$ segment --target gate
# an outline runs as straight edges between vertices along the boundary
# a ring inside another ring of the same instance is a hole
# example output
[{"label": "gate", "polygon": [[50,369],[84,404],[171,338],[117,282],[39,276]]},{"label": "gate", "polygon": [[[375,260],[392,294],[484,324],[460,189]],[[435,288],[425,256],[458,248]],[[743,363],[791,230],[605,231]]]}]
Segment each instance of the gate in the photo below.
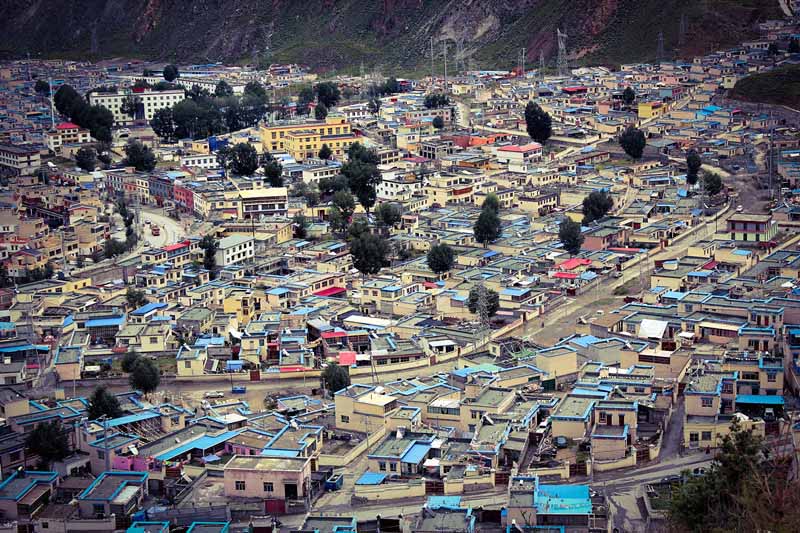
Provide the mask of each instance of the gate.
[{"label": "gate", "polygon": [[426,495],[439,495],[444,494],[444,485],[443,481],[439,480],[426,480],[425,483]]}]

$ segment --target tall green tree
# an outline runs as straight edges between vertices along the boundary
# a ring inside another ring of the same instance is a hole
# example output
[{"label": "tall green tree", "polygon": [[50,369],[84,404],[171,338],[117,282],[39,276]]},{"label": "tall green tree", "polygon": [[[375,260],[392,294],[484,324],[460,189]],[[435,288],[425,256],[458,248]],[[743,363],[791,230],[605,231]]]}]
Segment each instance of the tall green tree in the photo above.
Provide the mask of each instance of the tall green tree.
[{"label": "tall green tree", "polygon": [[216,254],[218,247],[218,242],[212,235],[205,235],[201,240],[199,245],[203,252],[203,268],[209,271],[212,279],[216,278]]},{"label": "tall green tree", "polygon": [[314,116],[316,120],[325,120],[328,114],[328,109],[323,102],[319,102],[315,107],[314,112]]},{"label": "tall green tree", "polygon": [[484,200],[482,206],[482,210],[485,210],[489,209],[493,211],[499,215],[500,209],[500,204],[499,199],[495,193],[489,193]]},{"label": "tall green tree", "polygon": [[473,229],[475,239],[485,247],[490,243],[498,239],[502,235],[501,222],[497,212],[491,209],[483,209],[475,223]]},{"label": "tall green tree", "polygon": [[629,86],[623,91],[622,96],[623,103],[627,106],[629,106],[633,104],[636,98],[636,94],[634,90]]},{"label": "tall green tree", "polygon": [[141,99],[137,96],[132,94],[125,97],[120,107],[120,111],[128,116],[132,119],[134,119],[138,108],[141,103]]},{"label": "tall green tree", "polygon": [[50,91],[50,85],[48,81],[42,79],[38,79],[35,83],[34,87],[34,91],[39,95],[44,96],[48,95]]},{"label": "tall green tree", "polygon": [[613,200],[606,191],[594,191],[584,198],[582,206],[582,211],[584,216],[582,224],[587,225],[596,220],[603,218],[613,207]]},{"label": "tall green tree", "polygon": [[155,112],[150,123],[151,127],[156,135],[164,142],[171,143],[176,140],[176,127],[173,115],[173,107],[166,107],[160,109]]},{"label": "tall green tree", "polygon": [[381,227],[388,228],[392,227],[400,221],[402,217],[401,209],[396,204],[389,202],[383,202],[375,210],[374,214],[377,222]]},{"label": "tall green tree", "polygon": [[571,255],[575,255],[579,253],[585,238],[581,231],[581,225],[566,216],[559,226],[559,239],[564,247]]},{"label": "tall green tree", "polygon": [[468,296],[467,305],[471,313],[476,314],[480,314],[482,310],[485,313],[484,320],[488,319],[495,315],[499,309],[500,304],[498,292],[480,285],[471,288]]},{"label": "tall green tree", "polygon": [[372,97],[368,102],[368,109],[371,114],[376,115],[379,113],[382,103],[380,99],[376,97]]},{"label": "tall green tree", "polygon": [[299,213],[293,217],[293,221],[294,237],[299,239],[303,239],[307,238],[308,234],[308,230],[309,222],[307,218],[303,214]]},{"label": "tall green tree", "polygon": [[546,112],[535,102],[529,101],[525,109],[526,130],[531,139],[539,143],[545,143],[550,137],[552,133],[552,121],[550,115]]},{"label": "tall green tree", "polygon": [[297,113],[301,115],[308,114],[309,110],[309,104],[315,101],[316,96],[313,88],[309,86],[305,86],[300,90],[298,94],[298,98]]},{"label": "tall green tree", "polygon": [[262,167],[265,177],[272,188],[273,187],[282,187],[284,183],[282,174],[283,172],[283,168],[280,162],[267,152],[264,155],[262,159]]},{"label": "tall green tree", "polygon": [[446,107],[450,105],[450,101],[446,95],[441,93],[430,93],[425,96],[424,103],[425,107],[429,109],[438,109]]},{"label": "tall green tree", "polygon": [[451,270],[455,262],[455,256],[451,247],[446,244],[434,244],[427,253],[427,265],[435,274],[441,274],[450,270]]},{"label": "tall green tree", "polygon": [[233,146],[230,152],[230,169],[234,174],[242,176],[250,176],[259,168],[259,159],[256,149],[248,143],[240,142]]},{"label": "tall green tree", "polygon": [[323,160],[328,160],[332,157],[333,153],[330,147],[325,143],[324,142],[318,154],[318,157]]},{"label": "tall green tree", "polygon": [[350,251],[353,261],[353,266],[364,275],[375,275],[384,267],[390,265],[386,258],[389,250],[387,240],[368,232],[364,232],[358,238],[354,239],[350,242]]},{"label": "tall green tree", "polygon": [[95,170],[97,162],[97,154],[94,148],[88,147],[81,147],[76,153],[75,158],[77,166],[86,172],[91,172]]},{"label": "tall green tree", "polygon": [[129,377],[129,384],[133,389],[138,390],[147,395],[156,390],[160,383],[160,373],[158,368],[154,362],[150,359],[145,357],[139,357],[133,367]]},{"label": "tall green tree", "polygon": [[644,133],[634,126],[628,126],[619,137],[619,144],[623,149],[632,159],[637,160],[642,157],[646,143],[646,139]]},{"label": "tall green tree", "polygon": [[721,177],[717,174],[712,172],[705,172],[703,180],[703,187],[706,194],[710,196],[713,196],[718,194],[722,191],[723,185]]},{"label": "tall green tree", "polygon": [[147,304],[148,300],[144,291],[129,287],[126,292],[125,298],[129,309],[134,310]]},{"label": "tall green tree", "polygon": [[123,412],[121,408],[119,400],[114,395],[110,394],[104,386],[98,386],[93,392],[88,401],[87,414],[89,420],[96,420],[104,416],[110,419],[118,418],[122,416]]},{"label": "tall green tree", "polygon": [[177,67],[173,64],[169,64],[164,67],[163,71],[163,75],[164,79],[168,82],[172,82],[179,77],[179,71]]},{"label": "tall green tree", "polygon": [[350,386],[351,383],[349,373],[346,368],[338,365],[334,363],[330,363],[323,371],[321,374],[321,378],[324,388],[334,394],[337,392]]},{"label": "tall green tree", "polygon": [[124,355],[121,360],[121,368],[123,372],[128,373],[132,372],[134,366],[136,362],[141,356],[134,350],[130,350]]},{"label": "tall green tree", "polygon": [[347,190],[340,190],[334,193],[332,200],[332,206],[330,216],[330,222],[334,231],[344,231],[349,224],[350,219],[355,209],[355,201],[351,193]]},{"label": "tall green tree", "polygon": [[233,88],[224,80],[220,80],[217,84],[215,88],[215,96],[220,97],[230,97],[234,95]]},{"label": "tall green tree", "polygon": [[125,165],[135,167],[137,171],[144,172],[150,172],[154,170],[156,166],[156,157],[152,150],[137,139],[129,140],[124,149],[126,156],[124,163]]},{"label": "tall green tree", "polygon": [[26,434],[25,443],[26,448],[34,455],[39,457],[41,465],[46,468],[54,462],[63,460],[70,455],[71,451],[68,435],[68,429],[64,428],[58,419],[53,421],[40,423],[31,431]]},{"label": "tall green tree", "polygon": [[377,197],[376,187],[381,181],[381,174],[376,164],[359,159],[348,161],[342,168],[342,174],[347,177],[348,184],[350,189],[367,212],[375,204]]},{"label": "tall green tree", "polygon": [[444,121],[442,117],[440,116],[435,116],[432,122],[433,127],[437,130],[441,130],[445,126]]},{"label": "tall green tree", "polygon": [[687,153],[686,159],[687,169],[687,185],[693,186],[697,183],[699,171],[702,165],[702,160],[696,150],[690,149]]},{"label": "tall green tree", "polygon": [[315,91],[318,101],[322,103],[327,108],[332,108],[337,105],[341,97],[340,91],[337,85],[332,82],[323,82],[315,85]]}]

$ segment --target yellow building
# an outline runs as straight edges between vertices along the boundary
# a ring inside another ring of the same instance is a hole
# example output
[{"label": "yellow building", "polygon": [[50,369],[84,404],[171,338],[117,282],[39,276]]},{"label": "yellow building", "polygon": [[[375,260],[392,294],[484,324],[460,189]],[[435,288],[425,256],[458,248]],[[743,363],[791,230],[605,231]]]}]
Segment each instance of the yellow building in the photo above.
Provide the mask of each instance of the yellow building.
[{"label": "yellow building", "polygon": [[333,114],[322,121],[308,121],[287,123],[268,126],[263,126],[260,130],[260,135],[264,150],[271,152],[280,151],[288,151],[294,158],[299,160],[316,157],[323,144],[327,144],[336,156],[341,158],[352,143],[356,142],[356,138],[347,119],[342,116]]}]

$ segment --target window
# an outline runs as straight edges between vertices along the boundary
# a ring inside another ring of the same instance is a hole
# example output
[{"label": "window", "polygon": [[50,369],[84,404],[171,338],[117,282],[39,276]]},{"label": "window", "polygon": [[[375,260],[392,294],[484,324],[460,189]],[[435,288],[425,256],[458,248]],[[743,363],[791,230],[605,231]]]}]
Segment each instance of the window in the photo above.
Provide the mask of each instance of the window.
[{"label": "window", "polygon": [[698,442],[698,433],[690,433],[690,442]]},{"label": "window", "polygon": [[246,486],[244,481],[240,480],[236,480],[235,483],[235,490],[240,491],[244,491]]},{"label": "window", "polygon": [[103,459],[105,458],[105,454],[104,451],[100,450],[98,450],[97,453],[98,459]]},{"label": "window", "polygon": [[274,486],[272,482],[264,482],[263,484],[264,492],[270,492],[270,493],[274,491]]},{"label": "window", "polygon": [[350,419],[349,420],[349,416],[345,415],[341,415],[341,421],[344,423],[349,423]]},{"label": "window", "polygon": [[713,405],[713,399],[709,397],[702,397],[701,402],[703,403],[701,403],[703,407],[712,407]]},{"label": "window", "polygon": [[397,464],[395,463],[389,463],[390,471],[395,472],[397,471]]},{"label": "window", "polygon": [[710,431],[703,431],[701,434],[701,440],[704,441],[710,441],[712,438],[712,432]]},{"label": "window", "polygon": [[189,360],[185,361],[184,362],[184,366],[186,369],[190,369],[191,367],[191,361],[187,361]]},{"label": "window", "polygon": [[42,522],[41,524],[43,529],[48,529],[49,527],[49,523],[47,522]]},{"label": "window", "polygon": [[767,375],[767,381],[770,382],[776,382],[777,379],[776,378],[777,374],[774,372],[768,372]]},{"label": "window", "polygon": [[386,463],[384,462],[379,462],[379,470],[382,471],[386,471]]}]

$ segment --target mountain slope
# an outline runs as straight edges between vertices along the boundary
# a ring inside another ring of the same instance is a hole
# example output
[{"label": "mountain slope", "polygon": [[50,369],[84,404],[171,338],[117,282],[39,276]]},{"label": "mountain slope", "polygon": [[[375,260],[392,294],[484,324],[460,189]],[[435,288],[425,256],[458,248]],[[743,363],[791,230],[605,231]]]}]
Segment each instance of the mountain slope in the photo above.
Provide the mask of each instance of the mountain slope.
[{"label": "mountain slope", "polygon": [[[1,0],[0,5],[0,49],[6,57],[27,53],[71,57],[142,57],[189,61],[221,60],[236,61],[261,57],[271,42],[270,60],[303,62],[318,68],[357,69],[362,61],[369,68],[380,66],[383,71],[430,70],[430,38],[435,40],[435,61],[442,62],[442,43],[449,43],[448,62],[456,59],[456,43],[461,40],[465,57],[472,65],[507,67],[517,64],[519,48],[527,47],[528,65],[538,64],[540,50],[552,65],[556,51],[555,31],[558,26],[569,35],[568,48],[572,61],[608,63],[654,59],[658,33],[663,31],[666,53],[692,54],[753,36],[756,22],[780,16],[777,0],[481,0],[135,0]],[[678,46],[681,16],[685,17],[684,45]]]}]

